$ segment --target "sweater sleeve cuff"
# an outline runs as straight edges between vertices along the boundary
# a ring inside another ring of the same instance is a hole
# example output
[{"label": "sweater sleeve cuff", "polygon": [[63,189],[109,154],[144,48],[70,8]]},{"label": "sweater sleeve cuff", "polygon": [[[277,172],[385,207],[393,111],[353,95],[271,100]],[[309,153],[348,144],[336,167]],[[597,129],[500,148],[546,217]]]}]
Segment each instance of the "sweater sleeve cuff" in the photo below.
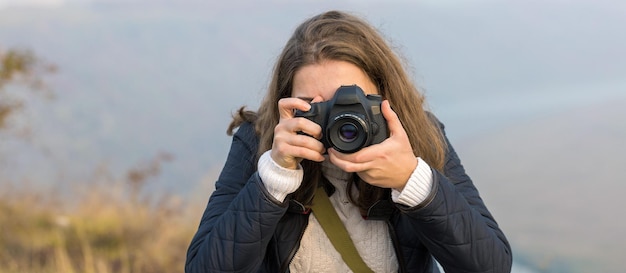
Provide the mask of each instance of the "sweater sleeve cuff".
[{"label": "sweater sleeve cuff", "polygon": [[270,155],[271,149],[262,154],[258,162],[258,172],[261,179],[268,192],[278,201],[283,202],[287,195],[297,190],[302,182],[303,176],[303,168],[298,164],[298,168],[294,170],[283,167],[274,162]]},{"label": "sweater sleeve cuff", "polygon": [[392,198],[393,202],[411,207],[417,206],[427,198],[432,190],[433,182],[433,175],[430,167],[422,158],[418,157],[418,162],[417,166],[411,175],[403,190],[399,191],[395,189],[392,190]]}]

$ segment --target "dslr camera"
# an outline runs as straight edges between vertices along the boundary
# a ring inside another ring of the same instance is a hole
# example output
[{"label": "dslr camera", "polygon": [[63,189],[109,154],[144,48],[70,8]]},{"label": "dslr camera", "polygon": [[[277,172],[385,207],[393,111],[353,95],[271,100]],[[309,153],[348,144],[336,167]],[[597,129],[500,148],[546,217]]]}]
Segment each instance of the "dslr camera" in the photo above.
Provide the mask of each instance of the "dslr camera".
[{"label": "dslr camera", "polygon": [[386,122],[381,111],[382,96],[378,95],[366,95],[361,88],[356,85],[349,86],[341,86],[336,92],[333,98],[328,101],[316,103],[312,103],[309,111],[296,110],[295,117],[303,117],[312,121],[321,126],[322,130],[322,137],[321,141],[327,149],[331,147],[340,152],[345,153],[353,153],[365,147],[382,142],[388,137],[388,130]]}]

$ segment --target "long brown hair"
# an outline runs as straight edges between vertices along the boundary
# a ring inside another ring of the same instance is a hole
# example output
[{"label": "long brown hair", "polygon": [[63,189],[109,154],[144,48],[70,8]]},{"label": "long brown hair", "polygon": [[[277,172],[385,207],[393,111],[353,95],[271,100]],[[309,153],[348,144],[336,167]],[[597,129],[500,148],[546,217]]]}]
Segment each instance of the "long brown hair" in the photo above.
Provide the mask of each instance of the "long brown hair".
[{"label": "long brown hair", "polygon": [[[278,99],[291,97],[294,74],[298,69],[306,65],[317,64],[324,60],[333,60],[350,62],[363,70],[378,88],[380,95],[389,101],[408,135],[415,155],[421,157],[431,166],[439,170],[443,169],[446,146],[438,125],[428,116],[423,107],[424,98],[409,78],[400,60],[376,29],[363,20],[349,14],[337,11],[329,11],[310,18],[298,26],[277,60],[267,94],[256,113],[240,108],[229,128],[229,134],[244,121],[254,122],[260,139],[258,155],[272,148],[274,127],[279,123]],[[309,205],[321,174],[319,163],[303,160],[302,165],[305,172],[302,185],[293,195],[294,199]],[[351,185],[355,182],[359,192],[357,200],[351,200],[364,211],[378,199],[385,198],[389,191],[363,182],[355,175],[354,181],[348,184],[348,191],[352,189]]]}]

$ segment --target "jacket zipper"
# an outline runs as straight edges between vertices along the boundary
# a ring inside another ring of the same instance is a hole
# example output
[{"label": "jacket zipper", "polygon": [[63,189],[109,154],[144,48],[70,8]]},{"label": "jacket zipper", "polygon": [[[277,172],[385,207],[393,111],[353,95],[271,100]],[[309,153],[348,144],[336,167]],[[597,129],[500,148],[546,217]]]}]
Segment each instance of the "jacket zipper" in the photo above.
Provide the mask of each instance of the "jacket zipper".
[{"label": "jacket zipper", "polygon": [[[287,273],[289,269],[289,266],[294,257],[298,250],[300,245],[300,242],[304,234],[306,227],[306,225],[302,228],[299,236],[297,242],[291,250],[289,255],[288,257],[282,264],[279,272],[283,272]],[[307,221],[308,223],[308,219],[309,215],[307,215]]]},{"label": "jacket zipper", "polygon": [[396,257],[398,261],[399,266],[399,270],[398,272],[402,273],[407,272],[405,266],[406,268],[405,260],[404,262],[404,257],[399,245],[397,235],[394,228],[393,227],[391,222],[388,218],[385,222],[387,223],[388,227],[388,228],[394,249],[396,253]]}]

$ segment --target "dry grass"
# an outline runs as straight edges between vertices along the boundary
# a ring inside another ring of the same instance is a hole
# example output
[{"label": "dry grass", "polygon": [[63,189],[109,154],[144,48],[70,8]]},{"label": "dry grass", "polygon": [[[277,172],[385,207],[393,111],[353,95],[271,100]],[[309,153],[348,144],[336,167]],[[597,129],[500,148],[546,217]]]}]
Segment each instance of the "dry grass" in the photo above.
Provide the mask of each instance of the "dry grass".
[{"label": "dry grass", "polygon": [[198,213],[197,209],[189,210],[180,197],[165,195],[156,195],[147,193],[144,186],[154,175],[158,174],[158,168],[163,158],[158,158],[145,166],[130,170],[125,179],[111,180],[110,176],[101,174],[82,187],[76,187],[65,193],[42,193],[3,185],[4,190],[0,194],[0,272],[12,273],[25,272],[38,273],[65,272],[105,273],[112,272],[129,273],[142,272],[151,273],[183,271],[187,246],[196,229]]}]

